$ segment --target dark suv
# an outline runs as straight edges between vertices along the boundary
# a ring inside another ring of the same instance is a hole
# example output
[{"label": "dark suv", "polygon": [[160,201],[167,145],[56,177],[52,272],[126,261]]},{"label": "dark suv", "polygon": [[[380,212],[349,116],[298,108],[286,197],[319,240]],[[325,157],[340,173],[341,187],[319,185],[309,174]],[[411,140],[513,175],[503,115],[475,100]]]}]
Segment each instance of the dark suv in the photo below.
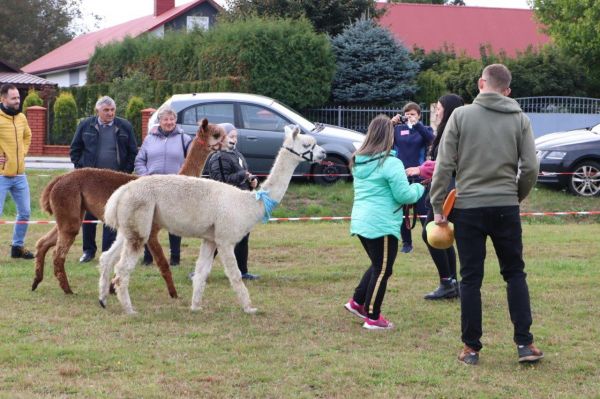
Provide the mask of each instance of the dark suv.
[{"label": "dark suv", "polygon": [[589,128],[549,134],[540,137],[535,140],[537,153],[540,164],[540,175],[537,179],[539,183],[555,185],[565,187],[574,194],[582,196],[596,196],[600,194],[600,124]]}]

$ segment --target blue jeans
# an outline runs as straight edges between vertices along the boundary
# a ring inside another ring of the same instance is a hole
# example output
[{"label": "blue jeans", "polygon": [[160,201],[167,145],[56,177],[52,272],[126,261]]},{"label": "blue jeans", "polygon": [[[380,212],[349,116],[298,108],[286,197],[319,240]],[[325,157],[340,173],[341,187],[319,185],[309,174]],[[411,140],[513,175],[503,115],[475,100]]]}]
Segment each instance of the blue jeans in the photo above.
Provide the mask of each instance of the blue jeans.
[{"label": "blue jeans", "polygon": [[[2,214],[7,192],[8,194],[9,191],[16,205],[17,211],[17,221],[29,221],[30,215],[30,192],[26,174],[10,177],[0,176],[0,216]],[[21,247],[24,246],[24,241],[28,228],[28,224],[15,224],[13,231],[13,236],[12,245]]]},{"label": "blue jeans", "polygon": [[488,236],[491,238],[500,267],[500,272],[505,282],[510,316],[514,329],[514,342],[518,345],[529,345],[534,341],[530,329],[532,320],[528,287],[524,270],[522,235],[519,206],[499,206],[453,210],[449,218],[454,224],[455,235],[460,263],[460,273],[462,278],[460,284],[462,341],[475,350],[480,350],[482,346],[480,339],[482,335],[482,309],[480,289],[484,275],[484,261],[486,257],[486,240]]}]

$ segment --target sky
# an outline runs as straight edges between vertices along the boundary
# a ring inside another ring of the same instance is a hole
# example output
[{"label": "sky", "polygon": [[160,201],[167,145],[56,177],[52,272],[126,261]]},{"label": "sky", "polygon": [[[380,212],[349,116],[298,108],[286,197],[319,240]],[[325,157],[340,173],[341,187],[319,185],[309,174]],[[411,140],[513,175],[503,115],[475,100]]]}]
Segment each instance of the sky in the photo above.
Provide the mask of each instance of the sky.
[{"label": "sky", "polygon": [[[98,29],[109,27],[140,17],[152,14],[154,10],[154,0],[82,0],[82,12],[86,15],[96,14],[104,19],[98,24]],[[527,0],[464,0],[467,6],[497,7],[506,8],[528,8],[527,4]],[[175,5],[177,6],[191,2],[190,0],[175,0]],[[89,30],[97,30],[93,27],[91,18],[87,18],[86,21]],[[224,5],[226,0],[216,0],[217,3]]]}]

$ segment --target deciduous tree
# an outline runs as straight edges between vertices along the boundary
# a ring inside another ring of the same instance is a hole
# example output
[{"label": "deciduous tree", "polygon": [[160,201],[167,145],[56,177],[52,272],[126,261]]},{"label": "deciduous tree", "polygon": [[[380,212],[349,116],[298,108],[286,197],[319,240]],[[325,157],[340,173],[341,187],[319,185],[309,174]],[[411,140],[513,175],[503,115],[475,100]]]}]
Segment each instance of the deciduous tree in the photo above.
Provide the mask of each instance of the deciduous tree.
[{"label": "deciduous tree", "polygon": [[0,4],[0,58],[19,68],[47,53],[72,39],[75,35],[84,31],[80,23],[83,15],[81,9],[82,0],[3,0]]},{"label": "deciduous tree", "polygon": [[244,18],[254,15],[262,17],[269,17],[298,18],[304,16],[311,22],[317,32],[329,34],[333,36],[341,33],[345,26],[362,17],[378,17],[383,11],[375,8],[375,2],[371,0],[331,0],[327,1],[317,0],[228,0],[228,13],[225,18],[232,19]]}]

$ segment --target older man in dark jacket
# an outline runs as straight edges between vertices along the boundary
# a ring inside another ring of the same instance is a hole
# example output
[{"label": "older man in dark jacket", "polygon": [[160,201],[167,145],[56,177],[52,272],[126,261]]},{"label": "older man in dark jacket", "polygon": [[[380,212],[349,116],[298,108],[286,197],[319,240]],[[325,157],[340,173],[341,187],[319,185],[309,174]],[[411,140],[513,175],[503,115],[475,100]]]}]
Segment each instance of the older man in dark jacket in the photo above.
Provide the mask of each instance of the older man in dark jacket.
[{"label": "older man in dark jacket", "polygon": [[[129,173],[133,172],[135,159],[137,152],[137,145],[132,126],[127,120],[115,116],[116,108],[114,100],[108,96],[104,96],[97,101],[96,106],[97,116],[90,117],[82,121],[78,126],[71,144],[70,156],[75,168],[81,168],[88,167],[114,170]],[[95,241],[96,225],[92,223],[84,223],[82,228],[83,238],[83,253],[79,262],[89,262],[94,258],[97,249]],[[109,249],[116,237],[116,232],[104,225],[103,230],[102,251]],[[90,221],[98,220],[95,216],[87,211],[83,220]]]}]

